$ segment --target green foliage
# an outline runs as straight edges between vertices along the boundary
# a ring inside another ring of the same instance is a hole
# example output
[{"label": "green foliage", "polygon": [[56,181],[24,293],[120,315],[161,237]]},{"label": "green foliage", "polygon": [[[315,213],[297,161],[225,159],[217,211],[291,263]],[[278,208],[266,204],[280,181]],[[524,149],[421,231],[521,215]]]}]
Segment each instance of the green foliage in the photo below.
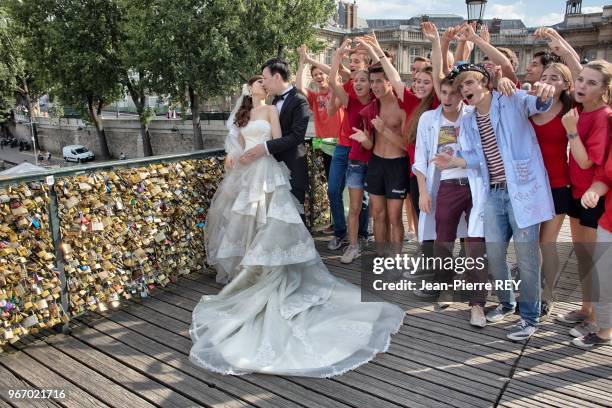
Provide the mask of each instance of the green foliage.
[{"label": "green foliage", "polygon": [[14,98],[16,74],[16,62],[17,58],[14,47],[12,46],[11,35],[8,16],[5,9],[0,6],[0,123],[5,122],[10,116],[10,111],[15,102]]},{"label": "green foliage", "polygon": [[87,107],[88,102],[98,107],[114,100],[123,95],[119,80],[119,69],[116,51],[121,35],[119,30],[120,10],[115,0],[49,0],[42,2],[35,0],[14,1],[14,17],[23,30],[29,65],[43,77],[57,85],[56,92],[63,102],[71,105]]},{"label": "green foliage", "polygon": [[180,98],[189,85],[197,90],[200,96],[208,98],[227,94],[254,74],[259,73],[262,63],[269,58],[276,56],[279,49],[294,49],[304,43],[312,43],[318,27],[323,25],[335,9],[335,0],[186,0],[179,2],[172,0],[157,0],[158,10],[157,29],[151,43],[151,52],[158,57],[157,76],[160,80],[157,85],[158,91],[169,93]]},{"label": "green foliage", "polygon": [[49,107],[48,112],[50,117],[55,118],[59,118],[63,117],[65,112],[64,110],[64,106],[60,103],[56,101]]}]

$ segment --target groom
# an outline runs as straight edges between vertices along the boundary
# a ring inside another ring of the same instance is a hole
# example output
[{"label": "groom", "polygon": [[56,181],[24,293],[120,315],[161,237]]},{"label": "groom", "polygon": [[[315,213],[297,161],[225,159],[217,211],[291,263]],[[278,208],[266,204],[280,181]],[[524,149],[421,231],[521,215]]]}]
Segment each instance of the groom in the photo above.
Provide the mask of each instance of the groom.
[{"label": "groom", "polygon": [[269,94],[275,95],[273,103],[278,109],[282,133],[282,137],[273,140],[269,140],[246,151],[240,158],[240,164],[247,164],[265,155],[270,154],[274,155],[275,159],[285,163],[291,172],[290,181],[292,192],[302,206],[300,211],[304,220],[303,209],[308,182],[308,173],[304,140],[309,118],[309,106],[306,98],[298,92],[296,88],[289,83],[290,72],[288,64],[283,60],[276,58],[272,58],[263,65],[262,72],[264,87]]}]

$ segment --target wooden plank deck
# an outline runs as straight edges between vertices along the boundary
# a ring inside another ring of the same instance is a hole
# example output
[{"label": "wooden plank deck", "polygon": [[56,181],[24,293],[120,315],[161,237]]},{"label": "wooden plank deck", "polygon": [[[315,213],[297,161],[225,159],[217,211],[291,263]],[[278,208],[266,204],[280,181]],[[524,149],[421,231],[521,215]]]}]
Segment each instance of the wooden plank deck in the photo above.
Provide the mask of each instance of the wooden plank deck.
[{"label": "wooden plank deck", "polygon": [[[72,333],[40,336],[19,342],[0,358],[0,406],[25,407],[242,407],[433,407],[612,407],[612,346],[585,352],[570,345],[566,327],[549,320],[527,344],[506,341],[505,334],[515,320],[478,329],[468,325],[469,311],[465,304],[456,304],[441,312],[424,303],[402,298],[397,300],[406,310],[404,324],[399,333],[393,337],[389,351],[376,357],[372,362],[342,376],[331,379],[317,379],[261,375],[223,376],[205,371],[191,364],[187,358],[191,344],[188,332],[192,310],[203,294],[215,294],[220,288],[211,275],[198,274],[187,277],[156,292],[149,298],[104,315],[92,314],[74,321]],[[557,290],[576,302],[555,304],[555,312],[574,309],[580,298],[575,259],[569,252],[563,260],[564,271]],[[332,274],[359,284],[359,262],[345,266],[339,262],[340,253],[325,250],[327,237],[317,237],[317,245]],[[66,398],[51,400],[9,400],[8,389],[65,389]],[[564,228],[560,241],[569,241],[568,230]]]}]

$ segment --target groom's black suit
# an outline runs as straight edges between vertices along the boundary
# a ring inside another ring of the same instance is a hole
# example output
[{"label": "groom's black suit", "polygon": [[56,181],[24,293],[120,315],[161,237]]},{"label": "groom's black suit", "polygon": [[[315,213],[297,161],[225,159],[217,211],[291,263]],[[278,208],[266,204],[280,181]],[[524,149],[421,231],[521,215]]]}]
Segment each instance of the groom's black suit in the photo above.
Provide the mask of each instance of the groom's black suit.
[{"label": "groom's black suit", "polygon": [[286,95],[279,115],[282,133],[282,137],[272,140],[266,141],[268,152],[274,156],[276,160],[284,162],[291,172],[290,181],[293,195],[298,199],[301,204],[304,204],[305,196],[308,186],[308,172],[306,156],[306,149],[304,145],[304,141],[309,119],[309,106],[305,97],[296,91],[298,90],[294,86]]}]

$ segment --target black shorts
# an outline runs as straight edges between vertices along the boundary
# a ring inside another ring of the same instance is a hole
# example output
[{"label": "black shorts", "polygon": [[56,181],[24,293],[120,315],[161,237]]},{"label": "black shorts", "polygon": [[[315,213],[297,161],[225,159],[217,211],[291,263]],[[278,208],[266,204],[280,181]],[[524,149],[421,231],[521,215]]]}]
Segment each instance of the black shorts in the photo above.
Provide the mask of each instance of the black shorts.
[{"label": "black shorts", "polygon": [[551,189],[555,210],[556,215],[568,214],[573,205],[573,199],[571,193],[571,189],[569,186],[554,188]]},{"label": "black shorts", "polygon": [[570,217],[579,219],[581,225],[595,229],[597,229],[599,220],[603,214],[605,210],[605,197],[600,197],[600,198],[595,208],[584,208],[581,203],[580,199],[572,199],[572,205],[568,214]]},{"label": "black shorts", "polygon": [[365,180],[365,188],[368,193],[375,195],[384,196],[388,199],[403,199],[407,196],[409,185],[409,160],[406,156],[390,159],[383,158],[373,155],[368,163],[368,168]]}]

